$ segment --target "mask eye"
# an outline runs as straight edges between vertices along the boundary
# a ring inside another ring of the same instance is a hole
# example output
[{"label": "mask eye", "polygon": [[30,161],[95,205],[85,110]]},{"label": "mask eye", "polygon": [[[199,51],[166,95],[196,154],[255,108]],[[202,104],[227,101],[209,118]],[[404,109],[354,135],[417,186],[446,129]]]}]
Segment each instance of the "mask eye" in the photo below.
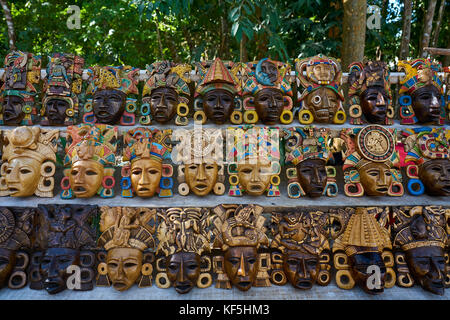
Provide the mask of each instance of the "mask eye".
[{"label": "mask eye", "polygon": [[86,173],[86,175],[91,176],[97,175],[97,172],[96,172],[92,170],[87,170]]},{"label": "mask eye", "polygon": [[124,265],[125,268],[132,268],[137,266],[137,264],[133,262],[126,262]]},{"label": "mask eye", "polygon": [[256,261],[256,259],[254,258],[249,258],[248,261],[249,264],[254,264]]},{"label": "mask eye", "polygon": [[108,262],[108,268],[114,269],[118,267],[118,264],[114,262],[110,262],[109,264]]},{"label": "mask eye", "polygon": [[139,175],[143,172],[142,171],[141,169],[135,169],[137,170],[133,170],[132,174],[135,175]]}]

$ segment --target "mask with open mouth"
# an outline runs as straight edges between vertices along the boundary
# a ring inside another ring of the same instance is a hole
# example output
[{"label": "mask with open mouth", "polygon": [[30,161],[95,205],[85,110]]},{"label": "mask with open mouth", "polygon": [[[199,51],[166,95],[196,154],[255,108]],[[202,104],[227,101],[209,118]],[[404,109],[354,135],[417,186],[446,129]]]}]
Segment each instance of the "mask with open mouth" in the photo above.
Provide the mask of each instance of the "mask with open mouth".
[{"label": "mask with open mouth", "polygon": [[265,287],[271,285],[267,274],[269,262],[264,260],[268,259],[268,254],[258,253],[259,246],[268,246],[269,242],[265,232],[266,230],[264,226],[265,219],[262,215],[263,207],[256,205],[220,205],[213,209],[215,215],[213,218],[215,240],[213,248],[221,250],[223,254],[219,257],[223,262],[220,267],[216,262],[215,267],[215,272],[221,275],[219,286],[221,288],[231,288],[231,284],[242,291],[247,291],[253,286]]},{"label": "mask with open mouth", "polygon": [[394,248],[396,252],[397,274],[399,280],[398,284],[403,287],[410,287],[416,282],[424,289],[434,294],[443,295],[445,287],[448,286],[449,267],[444,255],[447,243],[447,235],[445,228],[448,223],[448,209],[437,206],[395,207],[393,216]]},{"label": "mask with open mouth", "polygon": [[18,51],[12,51],[5,57],[4,64],[5,70],[3,78],[4,82],[1,89],[0,104],[2,105],[0,117],[0,124],[5,125],[12,125],[16,126],[23,125],[31,125],[37,122],[38,111],[35,105],[35,97],[37,93],[35,85],[40,82],[41,72],[41,57],[26,52]]},{"label": "mask with open mouth", "polygon": [[92,290],[94,282],[94,274],[93,269],[96,264],[95,257],[92,251],[95,247],[96,230],[93,226],[93,222],[97,214],[97,207],[90,205],[38,205],[38,218],[39,222],[36,235],[36,245],[37,249],[31,259],[32,265],[30,269],[31,280],[30,289],[44,289],[50,294],[56,294],[66,289],[70,273],[70,266],[76,266],[80,267],[80,272],[81,280],[77,289],[83,291]]},{"label": "mask with open mouth", "polygon": [[236,105],[235,100],[240,98],[241,90],[241,83],[237,75],[242,68],[242,64],[229,61],[223,61],[217,57],[214,61],[196,62],[196,69],[200,77],[196,84],[194,110],[194,120],[201,120],[204,124],[208,118],[216,124],[223,124],[229,120],[233,123],[242,123],[242,109],[240,105]]},{"label": "mask with open mouth", "polygon": [[442,71],[442,65],[438,62],[428,59],[420,58],[409,61],[398,61],[398,67],[399,71],[404,71],[406,75],[400,82],[401,85],[399,93],[400,94],[399,101],[400,103],[399,114],[402,124],[427,123],[437,125],[443,125],[446,118],[446,113],[444,104],[443,87],[442,81],[439,77],[438,72]]},{"label": "mask with open mouth", "polygon": [[164,260],[166,269],[162,269],[163,272],[157,275],[157,279],[166,278],[165,284],[157,280],[157,286],[164,288],[168,288],[171,284],[179,294],[184,294],[189,292],[196,286],[203,288],[209,287],[212,283],[212,278],[210,273],[211,265],[211,258],[204,253],[210,252],[210,234],[207,230],[210,210],[201,208],[170,208],[157,213],[162,220],[158,227],[158,237],[159,243],[157,251],[157,255],[164,255],[159,260]]},{"label": "mask with open mouth", "polygon": [[50,58],[44,83],[43,92],[44,90],[43,105],[41,112],[41,125],[70,125],[75,124],[78,120],[79,95],[82,90],[82,76],[84,59],[73,54],[68,54],[54,53]]},{"label": "mask with open mouth", "polygon": [[325,286],[331,281],[330,264],[330,248],[327,236],[326,229],[323,227],[328,224],[328,215],[320,211],[312,212],[297,212],[276,213],[272,213],[271,226],[272,233],[274,236],[271,247],[281,251],[282,259],[276,260],[276,254],[272,254],[272,273],[271,280],[273,284],[282,285],[288,281],[297,289],[305,290],[310,289],[316,283]]},{"label": "mask with open mouth", "polygon": [[82,124],[75,126],[68,126],[67,131],[69,139],[65,149],[66,155],[64,159],[64,177],[61,182],[62,190],[61,197],[64,199],[69,199],[73,197],[88,198],[98,194],[102,197],[108,198],[114,195],[113,189],[115,184],[114,175],[115,156],[118,131],[117,127],[105,125]]},{"label": "mask with open mouth", "polygon": [[149,77],[144,84],[142,96],[141,116],[140,121],[141,124],[149,124],[153,121],[160,123],[170,123],[175,117],[175,124],[179,125],[183,125],[187,124],[187,116],[189,112],[189,105],[190,91],[189,86],[190,80],[189,75],[191,71],[191,66],[187,64],[180,64],[170,61],[165,60],[155,62],[146,66],[146,72]]},{"label": "mask with open mouth", "polygon": [[134,125],[136,116],[139,116],[136,100],[130,95],[138,95],[138,90],[137,86],[139,79],[139,69],[129,66],[102,66],[95,66],[88,69],[89,77],[89,84],[86,90],[86,95],[91,97],[87,101],[84,106],[83,122],[93,124],[93,123],[110,124]]},{"label": "mask with open mouth", "polygon": [[156,209],[120,207],[101,207],[100,230],[102,233],[97,242],[97,247],[106,250],[107,254],[103,255],[103,259],[100,263],[99,270],[103,270],[97,280],[97,285],[104,286],[112,285],[117,291],[126,291],[136,283],[140,287],[144,287],[151,286],[151,276],[153,268],[151,264],[154,260],[155,241],[153,236],[156,230]]},{"label": "mask with open mouth", "polygon": [[394,110],[392,105],[392,101],[389,78],[390,74],[387,64],[381,61],[368,61],[366,62],[355,62],[349,65],[349,70],[348,83],[350,87],[349,90],[349,107],[348,111],[352,124],[372,123],[379,124],[393,124]]},{"label": "mask with open mouth", "polygon": [[305,124],[311,124],[313,121],[321,123],[336,123],[341,124],[345,122],[346,116],[342,103],[344,100],[343,92],[341,88],[341,77],[342,75],[341,66],[338,60],[320,54],[310,58],[301,59],[296,59],[296,75],[299,80],[303,90],[299,95],[299,99],[300,105],[298,114],[300,123]]},{"label": "mask with open mouth", "polygon": [[293,115],[292,90],[289,76],[292,67],[289,64],[264,58],[258,61],[250,62],[246,64],[245,74],[243,86],[244,106],[244,123],[255,123],[259,120],[266,125],[273,125],[279,123],[287,124],[293,122]]},{"label": "mask with open mouth", "polygon": [[35,195],[42,197],[53,197],[54,178],[56,157],[57,141],[59,134],[59,130],[51,130],[41,129],[37,127],[26,127],[18,127],[13,130],[4,130],[5,142],[3,156],[2,154],[3,163],[1,167],[0,190],[0,196],[25,197]]}]

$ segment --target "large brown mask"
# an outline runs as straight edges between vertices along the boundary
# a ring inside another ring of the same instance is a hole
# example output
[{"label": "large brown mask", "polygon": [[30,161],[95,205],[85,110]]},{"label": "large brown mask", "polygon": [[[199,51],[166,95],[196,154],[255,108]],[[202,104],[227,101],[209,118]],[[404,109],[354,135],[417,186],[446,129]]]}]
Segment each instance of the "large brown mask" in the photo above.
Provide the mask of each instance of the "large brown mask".
[{"label": "large brown mask", "polygon": [[65,121],[66,115],[66,111],[69,107],[69,102],[66,101],[61,99],[56,98],[52,98],[47,100],[45,107],[45,112],[51,126],[52,125],[63,125]]},{"label": "large brown mask", "polygon": [[366,120],[370,123],[379,124],[383,124],[385,123],[388,104],[388,96],[385,89],[379,86],[375,86],[367,88],[361,95],[360,100],[361,106],[363,114]]},{"label": "large brown mask", "polygon": [[147,159],[143,158],[132,162],[131,169],[131,179],[132,187],[136,194],[141,197],[152,197],[156,192],[159,186],[160,181],[162,174],[162,162],[151,159]]},{"label": "large brown mask", "polygon": [[143,257],[143,252],[135,248],[114,248],[108,251],[106,263],[107,263],[108,276],[114,288],[119,291],[124,291],[129,289],[136,281],[141,273]]},{"label": "large brown mask", "polygon": [[358,170],[360,177],[360,181],[364,189],[365,194],[372,196],[382,196],[387,194],[392,183],[392,174],[389,166],[384,163],[371,162]]},{"label": "large brown mask", "polygon": [[278,123],[281,114],[286,103],[285,103],[283,95],[281,91],[277,89],[271,88],[266,88],[259,91],[256,95],[254,99],[255,108],[258,116],[264,124],[271,125]]},{"label": "large brown mask", "polygon": [[304,101],[308,109],[313,115],[315,121],[321,123],[332,123],[335,115],[338,109],[339,105],[337,94],[332,90],[328,88],[321,87],[307,95]]},{"label": "large brown mask", "polygon": [[424,163],[420,166],[419,175],[420,180],[422,181],[425,187],[427,194],[435,196],[450,196],[450,159],[434,159]]},{"label": "large brown mask", "polygon": [[406,261],[414,279],[426,290],[435,294],[444,295],[445,263],[443,250],[439,247],[435,246],[434,247],[428,246],[410,249],[406,251]]},{"label": "large brown mask", "polygon": [[120,90],[110,89],[100,90],[96,92],[93,97],[93,111],[95,116],[98,123],[107,124],[115,124],[119,122],[122,115],[125,109],[126,99],[126,94]]},{"label": "large brown mask", "polygon": [[218,175],[218,165],[215,163],[203,163],[199,164],[185,164],[185,175],[186,181],[193,193],[199,196],[204,196],[210,193],[216,183]]},{"label": "large brown mask", "polygon": [[204,96],[203,99],[203,107],[208,118],[212,120],[215,124],[223,124],[229,119],[232,112],[234,108],[234,95],[230,92],[226,90],[220,89],[209,90]]},{"label": "large brown mask", "polygon": [[[354,280],[364,291],[370,294],[379,294],[384,291],[384,287],[386,275],[386,267],[382,258],[381,254],[377,252],[365,252],[363,253],[358,253],[350,257],[349,258],[351,269],[351,273]],[[373,265],[378,266],[380,270],[380,288],[369,288],[368,285],[370,276],[374,275],[374,273],[368,272],[368,268]]]},{"label": "large brown mask", "polygon": [[23,111],[24,101],[21,97],[14,95],[8,95],[4,97],[3,108],[3,118],[4,124],[9,125],[19,125],[23,119],[25,115]]},{"label": "large brown mask", "polygon": [[2,288],[7,284],[9,277],[11,274],[15,264],[15,252],[12,250],[7,249],[3,248],[0,248],[0,288]]},{"label": "large brown mask", "polygon": [[225,252],[224,259],[224,265],[225,271],[232,284],[238,288],[239,290],[246,291],[250,289],[256,279],[258,268],[257,257],[258,259],[257,251],[256,247],[231,247]]},{"label": "large brown mask", "polygon": [[173,285],[178,293],[182,294],[187,293],[194,287],[197,282],[198,278],[200,274],[200,257],[198,254],[191,252],[179,252],[172,255],[167,258],[167,275],[170,281]]},{"label": "large brown mask", "polygon": [[263,194],[267,189],[269,185],[272,174],[272,168],[270,162],[259,162],[259,161],[255,164],[238,164],[238,173],[239,183],[243,188],[247,194],[255,196],[259,196]]},{"label": "large brown mask", "polygon": [[178,100],[178,93],[173,88],[165,87],[159,87],[161,88],[154,89],[151,94],[150,105],[151,112],[152,116],[157,122],[162,123],[166,123],[174,117],[177,110]]},{"label": "large brown mask", "polygon": [[104,174],[104,167],[99,163],[95,161],[91,160],[82,160],[75,162],[72,166],[69,176],[70,185],[76,198],[86,198],[94,196],[96,194],[102,183],[103,178]]},{"label": "large brown mask", "polygon": [[40,271],[42,278],[44,289],[50,294],[56,294],[66,289],[67,285],[66,285],[69,275],[67,272],[67,268],[72,265],[79,265],[79,251],[74,249],[64,248],[51,248],[47,249],[41,260],[40,267]]},{"label": "large brown mask", "polygon": [[41,166],[42,164],[38,161],[32,158],[26,157],[18,157],[9,161],[5,171],[6,175],[5,177],[5,181],[8,187],[8,191],[11,192],[9,196],[18,197],[24,197],[33,195],[37,188],[39,182]]},{"label": "large brown mask", "polygon": [[297,170],[297,174],[300,184],[307,195],[311,197],[318,197],[322,195],[325,189],[327,182],[327,174],[325,166],[325,161],[321,159],[308,159],[297,164],[296,168]]},{"label": "large brown mask", "polygon": [[310,289],[316,281],[320,266],[319,265],[319,260],[318,256],[293,250],[289,250],[283,254],[283,268],[286,275],[289,281],[295,288],[300,289]]},{"label": "large brown mask", "polygon": [[441,96],[439,90],[435,86],[431,85],[427,85],[416,90],[412,95],[412,105],[415,115],[420,123],[432,123],[439,124],[440,116],[441,111],[440,110]]}]

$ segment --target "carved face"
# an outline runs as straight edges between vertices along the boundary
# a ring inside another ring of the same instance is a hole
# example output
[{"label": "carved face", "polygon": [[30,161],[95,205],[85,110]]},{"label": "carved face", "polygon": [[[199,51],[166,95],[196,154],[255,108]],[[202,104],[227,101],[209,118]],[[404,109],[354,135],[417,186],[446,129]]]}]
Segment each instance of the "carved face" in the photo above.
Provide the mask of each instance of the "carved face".
[{"label": "carved face", "polygon": [[143,254],[141,251],[135,248],[114,248],[109,250],[107,256],[107,262],[108,276],[114,288],[119,291],[124,291],[129,289],[136,281],[141,273]]},{"label": "carved face", "polygon": [[66,117],[66,111],[69,107],[69,103],[67,101],[55,98],[51,98],[53,99],[49,99],[46,103],[46,115],[48,118],[50,124],[53,125],[63,125]]},{"label": "carved face", "polygon": [[283,256],[283,268],[286,275],[289,281],[295,288],[302,289],[310,289],[316,281],[319,270],[319,260],[317,256],[310,254],[292,250],[288,250]]},{"label": "carved face", "polygon": [[412,95],[412,105],[415,115],[420,123],[439,123],[440,117],[440,100],[441,98],[439,90],[433,85],[427,85],[416,90]]},{"label": "carved face", "polygon": [[172,88],[166,87],[163,87],[152,90],[150,102],[151,113],[153,117],[157,122],[161,123],[165,123],[171,120],[175,115],[177,109],[178,101],[178,93]]},{"label": "carved face", "polygon": [[10,125],[19,125],[23,119],[25,115],[22,110],[24,105],[24,101],[21,97],[14,95],[5,96],[3,104],[3,119],[5,124]]},{"label": "carved face", "polygon": [[62,248],[49,248],[45,253],[42,258],[40,265],[40,272],[42,276],[44,287],[49,294],[56,294],[66,289],[66,282],[69,276],[69,275],[66,271],[69,266],[79,264],[79,251],[74,249]]},{"label": "carved face", "polygon": [[266,88],[261,90],[256,94],[254,103],[256,111],[259,117],[264,124],[272,125],[278,123],[281,114],[285,105],[284,98],[281,91],[277,89],[271,88]]},{"label": "carved face", "polygon": [[370,87],[365,90],[360,97],[361,101],[361,105],[362,111],[366,119],[370,123],[383,124],[385,120],[386,116],[388,100],[388,95],[383,87],[373,86],[375,87]]},{"label": "carved face", "polygon": [[389,166],[384,163],[371,162],[358,170],[360,177],[360,181],[364,189],[365,194],[372,196],[381,196],[386,195],[392,182],[392,174],[390,170]]},{"label": "carved face", "polygon": [[185,175],[186,181],[190,188],[194,193],[199,196],[204,196],[210,193],[216,183],[218,174],[218,165],[215,163],[204,163],[200,164],[193,164],[185,165]]},{"label": "carved face", "polygon": [[328,88],[321,87],[307,95],[304,101],[306,105],[313,115],[315,121],[321,123],[332,123],[334,116],[338,109],[339,105],[337,94],[332,90]]},{"label": "carved face", "polygon": [[426,290],[435,294],[444,295],[444,285],[445,263],[443,250],[439,247],[428,247],[420,247],[411,249],[406,252],[406,259],[410,270],[414,279]]},{"label": "carved face", "polygon": [[7,249],[3,248],[0,248],[0,288],[4,287],[7,283],[7,282],[15,264],[15,252],[12,250]]},{"label": "carved face", "polygon": [[267,189],[269,185],[272,174],[272,170],[270,162],[261,162],[259,161],[255,164],[238,164],[238,173],[239,183],[243,188],[247,194],[257,196],[262,195]]},{"label": "carved face", "polygon": [[238,288],[239,290],[246,291],[250,289],[256,279],[258,269],[257,262],[257,251],[255,247],[231,247],[225,252],[224,259],[224,265],[225,271],[229,278],[232,284]]},{"label": "carved face", "polygon": [[312,70],[314,75],[318,81],[329,81],[333,80],[334,75],[333,68],[331,65],[322,64],[318,64],[314,66]]},{"label": "carved face", "polygon": [[426,189],[427,194],[431,195],[440,196],[450,196],[450,159],[434,159],[424,163],[420,166],[419,175],[420,180],[422,181]]},{"label": "carved face", "polygon": [[19,197],[24,197],[33,195],[39,183],[41,163],[36,160],[32,158],[24,157],[19,157],[13,159],[9,161],[5,171],[6,173],[6,182],[8,189],[11,193],[10,196]]},{"label": "carved face", "polygon": [[151,159],[140,159],[133,162],[131,166],[131,180],[133,189],[139,197],[152,197],[158,189],[160,181],[162,174],[162,163],[158,161]]},{"label": "carved face", "polygon": [[226,90],[220,89],[214,89],[206,93],[203,99],[203,106],[207,117],[217,124],[221,124],[225,123],[230,116],[233,110],[234,106],[234,95],[230,92]]},{"label": "carved face", "polygon": [[265,73],[272,84],[273,84],[277,81],[278,77],[278,70],[276,65],[272,63],[267,60],[265,60],[261,65],[261,71]]},{"label": "carved face", "polygon": [[91,160],[81,160],[73,164],[69,176],[70,185],[72,189],[75,196],[79,198],[86,198],[94,196],[100,187],[101,186],[104,174],[104,169],[102,165],[95,161]]},{"label": "carved face", "polygon": [[[364,291],[370,294],[378,294],[384,292],[384,286],[386,274],[386,268],[380,253],[376,252],[366,252],[362,253],[356,254],[350,257],[351,273],[354,280]],[[378,266],[380,270],[380,285],[378,289],[376,287],[372,289],[368,289],[368,282],[373,282],[369,280],[370,275],[371,276],[376,274],[372,271],[370,269],[368,274],[368,268],[373,265]]]},{"label": "carved face", "polygon": [[125,93],[121,91],[113,89],[108,90],[100,90],[95,93],[93,97],[93,111],[98,123],[109,124],[116,124],[120,119],[125,109],[126,97]]},{"label": "carved face", "polygon": [[325,161],[321,159],[308,159],[297,164],[297,174],[300,184],[307,195],[311,197],[318,197],[322,195],[325,189],[327,182],[327,175],[325,165]]},{"label": "carved face", "polygon": [[177,292],[181,294],[189,292],[193,288],[197,282],[198,278],[200,274],[200,256],[195,253],[191,252],[178,252],[168,257],[167,262],[167,274],[169,279],[174,286]]}]

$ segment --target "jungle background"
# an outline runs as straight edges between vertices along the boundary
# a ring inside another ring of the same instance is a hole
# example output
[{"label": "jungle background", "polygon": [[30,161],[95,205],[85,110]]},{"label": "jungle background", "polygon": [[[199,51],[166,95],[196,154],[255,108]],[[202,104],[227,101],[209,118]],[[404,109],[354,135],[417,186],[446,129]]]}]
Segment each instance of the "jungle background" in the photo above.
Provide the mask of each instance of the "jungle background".
[{"label": "jungle background", "polygon": [[[418,1],[414,0],[339,0],[335,1],[313,0],[282,1],[236,0],[84,0],[52,1],[30,0],[0,0],[3,12],[0,28],[0,56],[4,57],[11,47],[45,56],[55,52],[75,53],[84,57],[87,66],[96,64],[109,65],[127,64],[135,67],[144,68],[146,64],[162,59],[190,62],[218,57],[236,61],[250,61],[267,57],[292,63],[295,58],[307,57],[320,53],[341,59],[345,72],[349,63],[364,58],[374,59],[381,54],[384,61],[394,61],[399,58],[427,56],[424,47],[450,48],[450,2],[443,0]],[[381,10],[381,26],[380,30],[367,28],[366,20],[372,14],[366,12],[369,5],[376,5]],[[70,15],[67,11],[69,5],[77,5],[80,9],[80,29],[69,29],[66,23]],[[436,59],[441,61],[445,66],[450,64],[450,57],[435,55]]]}]

